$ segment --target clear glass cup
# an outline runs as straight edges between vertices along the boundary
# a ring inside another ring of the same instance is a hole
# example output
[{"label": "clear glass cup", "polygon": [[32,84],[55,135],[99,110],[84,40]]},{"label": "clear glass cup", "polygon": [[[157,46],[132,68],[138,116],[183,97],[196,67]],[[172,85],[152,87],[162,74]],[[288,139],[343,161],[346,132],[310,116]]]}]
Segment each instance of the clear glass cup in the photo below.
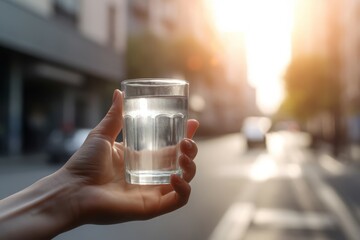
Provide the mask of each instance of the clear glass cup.
[{"label": "clear glass cup", "polygon": [[188,104],[189,86],[188,82],[184,80],[166,79],[157,79],[138,79],[126,80],[121,83],[121,88],[124,94],[123,111],[123,135],[125,147],[124,155],[126,179],[128,183],[145,185],[170,184],[170,177],[173,173],[182,177],[182,171],[179,165],[178,160],[180,153],[179,144],[182,139],[186,137],[186,131],[188,115]]}]

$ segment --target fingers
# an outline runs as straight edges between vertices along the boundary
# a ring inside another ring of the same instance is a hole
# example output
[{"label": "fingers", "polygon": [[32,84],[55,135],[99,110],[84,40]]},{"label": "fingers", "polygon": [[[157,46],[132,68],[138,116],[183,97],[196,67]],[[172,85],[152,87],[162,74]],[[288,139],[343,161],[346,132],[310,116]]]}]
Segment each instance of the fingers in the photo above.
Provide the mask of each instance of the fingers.
[{"label": "fingers", "polygon": [[189,119],[187,123],[187,138],[193,138],[194,135],[199,126],[199,122],[197,120],[193,119]]},{"label": "fingers", "polygon": [[193,160],[196,157],[198,150],[196,143],[193,140],[189,139],[183,139],[180,144],[180,149],[182,153],[186,154],[189,158]]},{"label": "fingers", "polygon": [[180,165],[183,170],[183,178],[186,182],[190,182],[194,177],[196,173],[196,166],[194,162],[187,156],[185,155],[181,155],[179,159],[179,161]]},{"label": "fingers", "polygon": [[114,92],[113,97],[113,103],[105,117],[102,120],[92,131],[91,134],[99,134],[105,137],[110,139],[113,143],[120,132],[122,128],[122,100],[123,102],[122,93],[117,88]]},{"label": "fingers", "polygon": [[187,204],[191,191],[189,183],[195,175],[196,171],[196,166],[193,160],[196,155],[198,150],[195,142],[189,139],[184,139],[180,144],[180,148],[182,153],[179,159],[179,163],[183,171],[183,177],[175,175],[171,175],[171,185],[167,185],[159,186],[157,189],[161,197],[160,200],[160,207],[154,212],[151,211],[149,217],[151,218],[155,216],[161,215],[175,210]]},{"label": "fingers", "polygon": [[184,204],[184,206],[187,202],[191,192],[191,188],[189,184],[180,177],[176,175],[172,175],[171,178],[171,184],[176,193],[178,197],[177,201],[182,203],[180,205]]},{"label": "fingers", "polygon": [[198,150],[196,145],[195,142],[189,139],[186,139],[181,142],[180,147],[182,153],[180,157],[179,158],[179,162],[180,166],[183,170],[183,177],[185,181],[190,182],[194,177],[196,173],[196,166],[194,162],[193,161],[195,157],[197,154]]},{"label": "fingers", "polygon": [[159,212],[154,215],[159,215],[167,213],[175,210],[185,205],[188,201],[191,192],[191,188],[189,184],[183,179],[180,177],[176,175],[172,175],[171,178],[171,185],[174,190],[161,197],[160,204],[160,212]]}]

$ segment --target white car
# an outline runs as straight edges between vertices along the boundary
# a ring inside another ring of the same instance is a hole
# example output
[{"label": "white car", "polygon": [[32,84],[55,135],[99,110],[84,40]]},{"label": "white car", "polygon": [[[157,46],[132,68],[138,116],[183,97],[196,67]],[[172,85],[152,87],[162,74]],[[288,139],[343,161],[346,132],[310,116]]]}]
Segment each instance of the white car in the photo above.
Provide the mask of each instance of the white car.
[{"label": "white car", "polygon": [[255,117],[248,117],[244,119],[241,129],[241,134],[245,137],[247,144],[249,148],[256,146],[265,146],[265,137],[268,131],[270,130],[272,123],[271,119],[267,117],[257,117],[253,116]]}]

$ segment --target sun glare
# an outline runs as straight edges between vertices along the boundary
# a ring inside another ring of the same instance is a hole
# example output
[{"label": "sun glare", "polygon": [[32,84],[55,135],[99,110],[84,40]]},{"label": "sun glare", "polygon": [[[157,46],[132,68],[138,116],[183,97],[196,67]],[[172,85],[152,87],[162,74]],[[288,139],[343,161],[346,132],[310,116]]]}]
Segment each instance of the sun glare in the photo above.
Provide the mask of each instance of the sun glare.
[{"label": "sun glare", "polygon": [[284,71],[290,60],[291,54],[291,36],[293,21],[294,0],[209,0],[213,10],[214,24],[219,32],[242,32],[245,38],[248,79],[249,83],[257,89],[257,102],[260,109],[265,113],[273,113],[278,107],[283,97],[283,92],[281,83]]},{"label": "sun glare", "polygon": [[245,1],[241,0],[240,1],[234,0],[208,0],[211,1],[211,5],[215,22],[215,26],[219,31],[224,32],[237,32],[241,30],[246,22],[246,18],[244,13],[243,13]]}]

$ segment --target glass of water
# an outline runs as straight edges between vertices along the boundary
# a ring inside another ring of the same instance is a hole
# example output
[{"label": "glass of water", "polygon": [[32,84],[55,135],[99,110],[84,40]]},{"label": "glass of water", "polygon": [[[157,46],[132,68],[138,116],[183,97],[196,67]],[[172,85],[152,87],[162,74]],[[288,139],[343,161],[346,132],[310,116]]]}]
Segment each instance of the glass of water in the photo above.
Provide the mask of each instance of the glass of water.
[{"label": "glass of water", "polygon": [[123,127],[123,135],[125,147],[124,155],[126,179],[128,183],[145,185],[170,184],[170,177],[173,173],[182,177],[182,171],[179,165],[178,160],[180,153],[179,142],[186,137],[186,130],[188,115],[188,105],[189,85],[187,81],[171,79],[132,79],[121,82],[121,88],[124,94],[123,111],[124,126]]}]

